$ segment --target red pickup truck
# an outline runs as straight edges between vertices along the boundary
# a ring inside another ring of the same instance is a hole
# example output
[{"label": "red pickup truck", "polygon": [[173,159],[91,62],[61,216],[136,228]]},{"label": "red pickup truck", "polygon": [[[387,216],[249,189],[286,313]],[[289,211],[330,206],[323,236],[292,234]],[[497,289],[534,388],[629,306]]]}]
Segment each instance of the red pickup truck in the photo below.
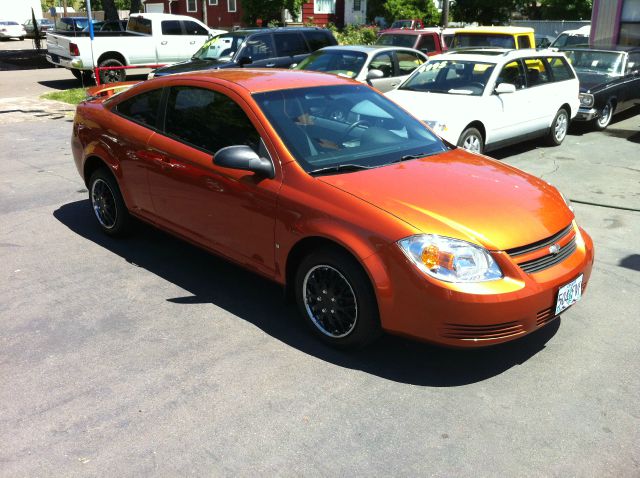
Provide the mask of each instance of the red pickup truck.
[{"label": "red pickup truck", "polygon": [[441,31],[437,28],[431,29],[412,30],[402,29],[390,29],[383,31],[376,41],[376,45],[397,46],[401,46],[415,49],[420,51],[429,56],[439,54],[447,49],[442,42]]}]

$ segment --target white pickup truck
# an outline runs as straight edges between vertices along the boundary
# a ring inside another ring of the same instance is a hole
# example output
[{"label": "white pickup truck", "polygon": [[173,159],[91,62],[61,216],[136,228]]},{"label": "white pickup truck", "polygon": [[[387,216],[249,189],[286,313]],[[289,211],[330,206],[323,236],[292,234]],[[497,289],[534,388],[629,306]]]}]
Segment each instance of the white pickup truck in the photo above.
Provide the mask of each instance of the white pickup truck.
[{"label": "white pickup truck", "polygon": [[[95,32],[92,42],[88,32],[52,32],[47,34],[47,60],[55,65],[67,68],[79,79],[83,78],[89,80],[95,67],[114,67],[134,65],[150,65],[167,64],[189,59],[208,38],[226,32],[212,29],[196,19],[186,16],[156,13],[131,14],[125,32]],[[125,80],[125,69],[100,71],[100,81],[105,83]]]}]

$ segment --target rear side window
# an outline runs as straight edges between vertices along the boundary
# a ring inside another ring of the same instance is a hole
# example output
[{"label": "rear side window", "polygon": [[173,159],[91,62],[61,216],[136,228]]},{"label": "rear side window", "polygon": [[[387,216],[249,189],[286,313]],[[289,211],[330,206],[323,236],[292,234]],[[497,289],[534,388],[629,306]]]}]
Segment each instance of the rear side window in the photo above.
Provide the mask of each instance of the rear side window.
[{"label": "rear side window", "polygon": [[182,21],[186,35],[208,35],[208,31],[198,23],[191,21]]},{"label": "rear side window", "polygon": [[407,75],[413,72],[417,67],[421,65],[424,61],[417,53],[401,51],[397,51],[396,55],[398,63],[399,73],[400,76]]},{"label": "rear side window", "polygon": [[333,37],[327,32],[323,31],[305,31],[303,33],[312,52],[323,47],[337,44]]},{"label": "rear side window", "polygon": [[436,50],[435,40],[433,36],[427,35],[421,38],[419,43],[417,47],[418,50],[424,53],[432,52]]},{"label": "rear side window", "polygon": [[308,52],[306,44],[301,34],[297,33],[276,33],[274,37],[277,54],[279,56],[292,56],[309,53]]},{"label": "rear side window", "polygon": [[571,79],[575,78],[573,71],[570,68],[567,62],[564,58],[558,57],[547,57],[547,62],[552,72],[554,81],[562,81]]},{"label": "rear side window", "polygon": [[116,112],[122,116],[135,122],[152,128],[156,128],[159,115],[159,110],[162,94],[162,88],[139,94],[120,103],[115,108]]},{"label": "rear side window", "polygon": [[270,35],[266,34],[251,36],[246,42],[243,51],[244,55],[249,56],[254,61],[267,59],[275,57],[274,52],[273,42]]},{"label": "rear side window", "polygon": [[182,86],[171,88],[168,101],[165,123],[165,133],[170,136],[213,154],[223,147],[234,145],[247,145],[258,151],[260,139],[259,135],[244,112],[239,105],[225,95],[206,89]]},{"label": "rear side window", "polygon": [[162,35],[182,35],[182,31],[180,21],[174,20],[167,20],[161,22],[162,30]]},{"label": "rear side window", "polygon": [[127,30],[135,32],[145,34],[152,34],[152,24],[151,20],[141,17],[130,17],[127,26]]}]

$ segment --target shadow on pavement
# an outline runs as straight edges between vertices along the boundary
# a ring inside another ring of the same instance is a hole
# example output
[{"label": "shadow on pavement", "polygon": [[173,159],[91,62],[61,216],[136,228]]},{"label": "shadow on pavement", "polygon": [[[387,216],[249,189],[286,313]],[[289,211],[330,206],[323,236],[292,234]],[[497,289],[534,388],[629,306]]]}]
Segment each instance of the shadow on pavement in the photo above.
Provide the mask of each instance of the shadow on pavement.
[{"label": "shadow on pavement", "polygon": [[637,271],[640,271],[640,254],[632,254],[620,260],[618,265],[625,268]]},{"label": "shadow on pavement", "polygon": [[39,51],[32,49],[24,49],[8,50],[0,49],[0,71],[9,70],[26,70],[33,69],[54,68],[54,66],[46,60],[45,56],[46,48]]},{"label": "shadow on pavement", "polygon": [[53,213],[54,217],[75,233],[107,249],[130,263],[149,271],[187,291],[190,295],[165,298],[171,302],[181,304],[211,303],[258,327],[271,336],[303,352],[339,366],[359,370],[393,381],[423,386],[444,387],[464,385],[488,379],[524,362],[539,352],[556,333],[560,325],[560,319],[520,340],[484,349],[466,350],[448,350],[391,336],[385,336],[364,350],[347,352],[331,349],[316,339],[298,316],[295,306],[285,303],[282,287],[147,225],[138,223],[132,236],[125,239],[114,239],[101,232],[92,214],[88,199],[63,205]]}]

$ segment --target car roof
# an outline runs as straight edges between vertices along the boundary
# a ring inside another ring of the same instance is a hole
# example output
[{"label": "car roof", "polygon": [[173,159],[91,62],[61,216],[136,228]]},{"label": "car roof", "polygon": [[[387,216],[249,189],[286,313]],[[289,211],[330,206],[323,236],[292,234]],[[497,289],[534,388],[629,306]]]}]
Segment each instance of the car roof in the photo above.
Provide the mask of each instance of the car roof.
[{"label": "car roof", "polygon": [[549,49],[536,49],[532,48],[524,49],[479,48],[469,48],[467,49],[458,49],[450,50],[445,53],[430,57],[434,59],[451,58],[453,55],[456,59],[482,62],[499,63],[504,60],[505,61],[522,58],[526,58],[534,56],[564,56],[562,52]]},{"label": "car roof", "polygon": [[606,52],[613,52],[618,53],[625,52],[629,53],[634,52],[632,53],[640,52],[640,47],[636,46],[620,46],[620,45],[609,48],[592,47],[584,45],[576,45],[575,47],[571,46],[563,47],[559,48],[559,52],[571,50],[572,51],[583,51]]},{"label": "car roof", "polygon": [[528,27],[500,26],[480,26],[478,27],[466,27],[459,30],[455,32],[456,34],[475,33],[487,33],[510,34],[514,34],[533,33],[535,29]]},{"label": "car roof", "polygon": [[257,93],[280,90],[318,86],[326,86],[352,84],[359,85],[361,83],[334,75],[312,71],[280,69],[227,68],[227,69],[210,70],[182,73],[160,77],[157,81],[166,81],[170,83],[191,80],[207,81],[216,82],[220,80],[234,84],[252,93]]},{"label": "car roof", "polygon": [[235,34],[233,33],[250,34],[268,33],[281,32],[311,31],[327,31],[329,30],[319,27],[269,27],[265,28],[241,28],[228,33]]},{"label": "car roof", "polygon": [[440,29],[438,28],[413,29],[411,30],[399,28],[395,28],[391,29],[388,29],[381,32],[381,35],[396,34],[411,36],[418,36],[425,33],[439,33]]},{"label": "car roof", "polygon": [[417,50],[407,47],[396,46],[390,45],[336,45],[332,46],[323,47],[321,51],[329,50],[348,51],[367,53],[377,52],[386,50],[391,51],[401,50],[415,52]]}]

